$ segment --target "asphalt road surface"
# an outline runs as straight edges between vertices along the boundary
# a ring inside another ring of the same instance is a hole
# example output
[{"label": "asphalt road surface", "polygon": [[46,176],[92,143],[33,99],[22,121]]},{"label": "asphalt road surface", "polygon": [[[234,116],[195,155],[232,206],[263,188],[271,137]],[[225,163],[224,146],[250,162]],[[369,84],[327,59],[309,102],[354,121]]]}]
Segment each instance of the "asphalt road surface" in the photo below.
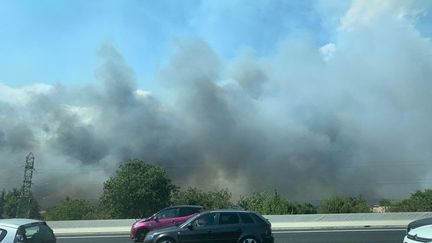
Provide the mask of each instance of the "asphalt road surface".
[{"label": "asphalt road surface", "polygon": [[[363,229],[361,230],[316,230],[294,231],[284,231],[274,232],[275,243],[402,243],[405,233],[404,229]],[[98,236],[68,236],[58,237],[57,242],[60,243],[131,243],[127,235],[100,235]]]}]

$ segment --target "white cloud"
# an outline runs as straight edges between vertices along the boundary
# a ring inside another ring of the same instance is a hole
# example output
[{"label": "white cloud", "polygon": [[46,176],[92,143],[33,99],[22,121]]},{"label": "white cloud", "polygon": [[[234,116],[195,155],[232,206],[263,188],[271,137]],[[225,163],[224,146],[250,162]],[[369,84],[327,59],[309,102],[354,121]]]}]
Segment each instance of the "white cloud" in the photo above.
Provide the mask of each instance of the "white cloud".
[{"label": "white cloud", "polygon": [[2,83],[0,83],[0,102],[4,102],[6,103],[20,105],[24,105],[28,103],[31,95],[47,94],[51,92],[54,88],[53,86],[47,84],[43,84],[39,83],[33,84],[20,88],[13,88],[9,86]]},{"label": "white cloud", "polygon": [[333,56],[336,50],[336,45],[333,43],[328,43],[320,48],[319,50],[324,60],[326,61],[330,60]]},{"label": "white cloud", "polygon": [[99,117],[100,113],[100,110],[99,110],[95,107],[73,106],[75,105],[63,105],[64,108],[68,114],[76,116],[79,120],[81,122],[84,124],[93,124],[95,120]]},{"label": "white cloud", "polygon": [[140,98],[148,98],[152,96],[152,93],[149,91],[144,90],[140,89],[138,89],[134,92],[135,96],[135,97]]},{"label": "white cloud", "polygon": [[344,16],[341,18],[340,27],[342,30],[349,31],[353,30],[358,27],[363,27],[368,26],[372,24],[383,16],[389,16],[395,19],[403,19],[407,16],[411,15],[412,10],[411,12],[410,8],[412,1],[406,0],[371,0],[367,1],[361,0],[354,0],[351,5],[351,6]]}]

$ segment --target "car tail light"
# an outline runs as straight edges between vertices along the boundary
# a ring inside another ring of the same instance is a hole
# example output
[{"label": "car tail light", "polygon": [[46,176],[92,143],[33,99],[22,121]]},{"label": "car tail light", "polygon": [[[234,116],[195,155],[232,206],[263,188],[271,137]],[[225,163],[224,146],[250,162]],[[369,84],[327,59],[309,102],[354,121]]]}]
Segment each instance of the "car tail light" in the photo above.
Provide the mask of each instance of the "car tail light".
[{"label": "car tail light", "polygon": [[272,234],[271,229],[266,229],[266,233],[265,231],[266,235],[267,236],[271,236]]},{"label": "car tail light", "polygon": [[271,224],[269,221],[268,224],[266,226],[266,231],[265,229],[266,236],[271,236],[272,232],[271,228]]}]

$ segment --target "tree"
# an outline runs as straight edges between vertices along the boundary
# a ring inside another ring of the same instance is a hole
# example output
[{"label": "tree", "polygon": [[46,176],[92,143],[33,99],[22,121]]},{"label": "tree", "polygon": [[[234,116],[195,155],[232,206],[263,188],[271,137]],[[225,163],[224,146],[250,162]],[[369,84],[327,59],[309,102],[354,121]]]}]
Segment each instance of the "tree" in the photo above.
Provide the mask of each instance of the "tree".
[{"label": "tree", "polygon": [[370,207],[368,203],[365,199],[360,196],[356,197],[346,197],[334,196],[323,202],[321,204],[318,209],[319,214],[320,213],[365,213],[370,212]]},{"label": "tree", "polygon": [[381,199],[379,202],[379,206],[386,207],[390,206],[391,205],[391,201],[387,199]]},{"label": "tree", "polygon": [[406,199],[395,203],[390,206],[390,211],[395,212],[427,212],[432,211],[432,191],[431,189],[427,189],[423,191],[417,191],[411,195],[409,199]]},{"label": "tree", "polygon": [[5,197],[6,191],[3,189],[0,195],[0,218],[3,218],[4,206],[5,201]]},{"label": "tree", "polygon": [[316,214],[317,212],[317,207],[313,205],[310,203],[297,203],[297,214]]},{"label": "tree", "polygon": [[17,216],[17,208],[19,201],[20,192],[16,189],[12,189],[12,191],[8,191],[5,196],[4,207],[4,217],[7,218],[13,218]]},{"label": "tree", "polygon": [[[31,197],[29,203],[29,212],[28,217],[32,219],[42,219],[42,216],[40,212],[40,206],[37,200],[31,194]],[[22,217],[26,217],[25,214],[24,216],[20,216]]]},{"label": "tree", "polygon": [[115,175],[104,183],[103,194],[101,198],[102,205],[113,218],[136,218],[149,216],[160,209],[169,205],[171,198],[173,192],[176,188],[168,177],[164,169],[158,166],[147,163],[141,160],[134,159],[121,164]]},{"label": "tree", "polygon": [[270,215],[295,214],[299,214],[316,213],[316,209],[313,205],[309,204],[303,204],[295,202],[291,202],[284,198],[279,195],[276,191],[272,193],[270,192],[256,192],[250,195],[241,197],[238,203],[240,207],[248,210],[255,211],[261,214]]},{"label": "tree", "polygon": [[12,189],[11,191],[6,192],[5,197],[4,195],[3,216],[6,218],[24,217],[27,218],[27,217],[35,219],[41,219],[40,210],[40,209],[39,205],[37,201],[33,196],[34,195],[30,195],[30,199],[26,207],[28,206],[28,211],[22,211],[22,208],[18,213],[18,208],[20,195],[20,191],[16,189]]},{"label": "tree", "polygon": [[228,208],[232,207],[231,198],[231,194],[228,189],[224,189],[212,191],[205,192],[196,188],[192,187],[188,187],[187,189],[175,192],[173,199],[173,203],[179,205],[183,204],[184,205],[200,205],[207,209],[219,209]]},{"label": "tree", "polygon": [[94,219],[92,215],[94,215],[96,208],[93,204],[86,200],[80,199],[72,199],[67,197],[58,205],[47,209],[45,216],[45,220],[77,220],[90,219]]}]

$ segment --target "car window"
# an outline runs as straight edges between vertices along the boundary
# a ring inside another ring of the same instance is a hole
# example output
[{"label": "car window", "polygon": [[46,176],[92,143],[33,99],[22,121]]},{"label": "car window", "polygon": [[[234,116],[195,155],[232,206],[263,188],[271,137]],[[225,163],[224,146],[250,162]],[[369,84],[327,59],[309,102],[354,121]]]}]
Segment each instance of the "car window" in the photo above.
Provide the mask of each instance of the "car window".
[{"label": "car window", "polygon": [[204,215],[203,215],[197,218],[192,224],[196,227],[203,227],[213,225],[215,224],[215,220],[216,214],[214,213],[209,213]]},{"label": "car window", "polygon": [[243,213],[241,213],[239,214],[241,219],[242,223],[246,224],[250,224],[254,223],[254,221],[251,216],[248,216],[250,215]]},{"label": "car window", "polygon": [[54,240],[54,238],[55,238],[53,233],[51,229],[46,225],[39,225],[39,233],[41,237],[42,235],[42,239],[47,240]]},{"label": "car window", "polygon": [[239,217],[237,213],[221,213],[219,219],[219,224],[238,224],[239,222]]},{"label": "car window", "polygon": [[168,209],[161,212],[157,214],[157,218],[159,219],[172,218],[176,217],[178,209],[176,208],[171,208],[173,209]]},{"label": "car window", "polygon": [[27,238],[28,242],[33,243],[45,242],[49,242],[52,240],[54,240],[54,236],[50,228],[43,224],[39,224],[41,225],[34,225],[29,227],[25,227],[24,230],[25,238]]},{"label": "car window", "polygon": [[182,217],[187,216],[192,214],[197,213],[199,212],[199,208],[190,208],[184,207],[186,208],[180,208],[179,217]]},{"label": "car window", "polygon": [[261,223],[265,224],[267,223],[264,218],[259,216],[259,215],[252,213],[248,214],[251,216],[252,216],[253,219],[255,219],[255,221]]},{"label": "car window", "polygon": [[4,239],[7,233],[7,231],[3,229],[0,229],[0,241]]},{"label": "car window", "polygon": [[26,238],[29,239],[33,239],[34,236],[38,236],[37,235],[39,231],[39,226],[32,226],[24,228],[24,233]]}]

